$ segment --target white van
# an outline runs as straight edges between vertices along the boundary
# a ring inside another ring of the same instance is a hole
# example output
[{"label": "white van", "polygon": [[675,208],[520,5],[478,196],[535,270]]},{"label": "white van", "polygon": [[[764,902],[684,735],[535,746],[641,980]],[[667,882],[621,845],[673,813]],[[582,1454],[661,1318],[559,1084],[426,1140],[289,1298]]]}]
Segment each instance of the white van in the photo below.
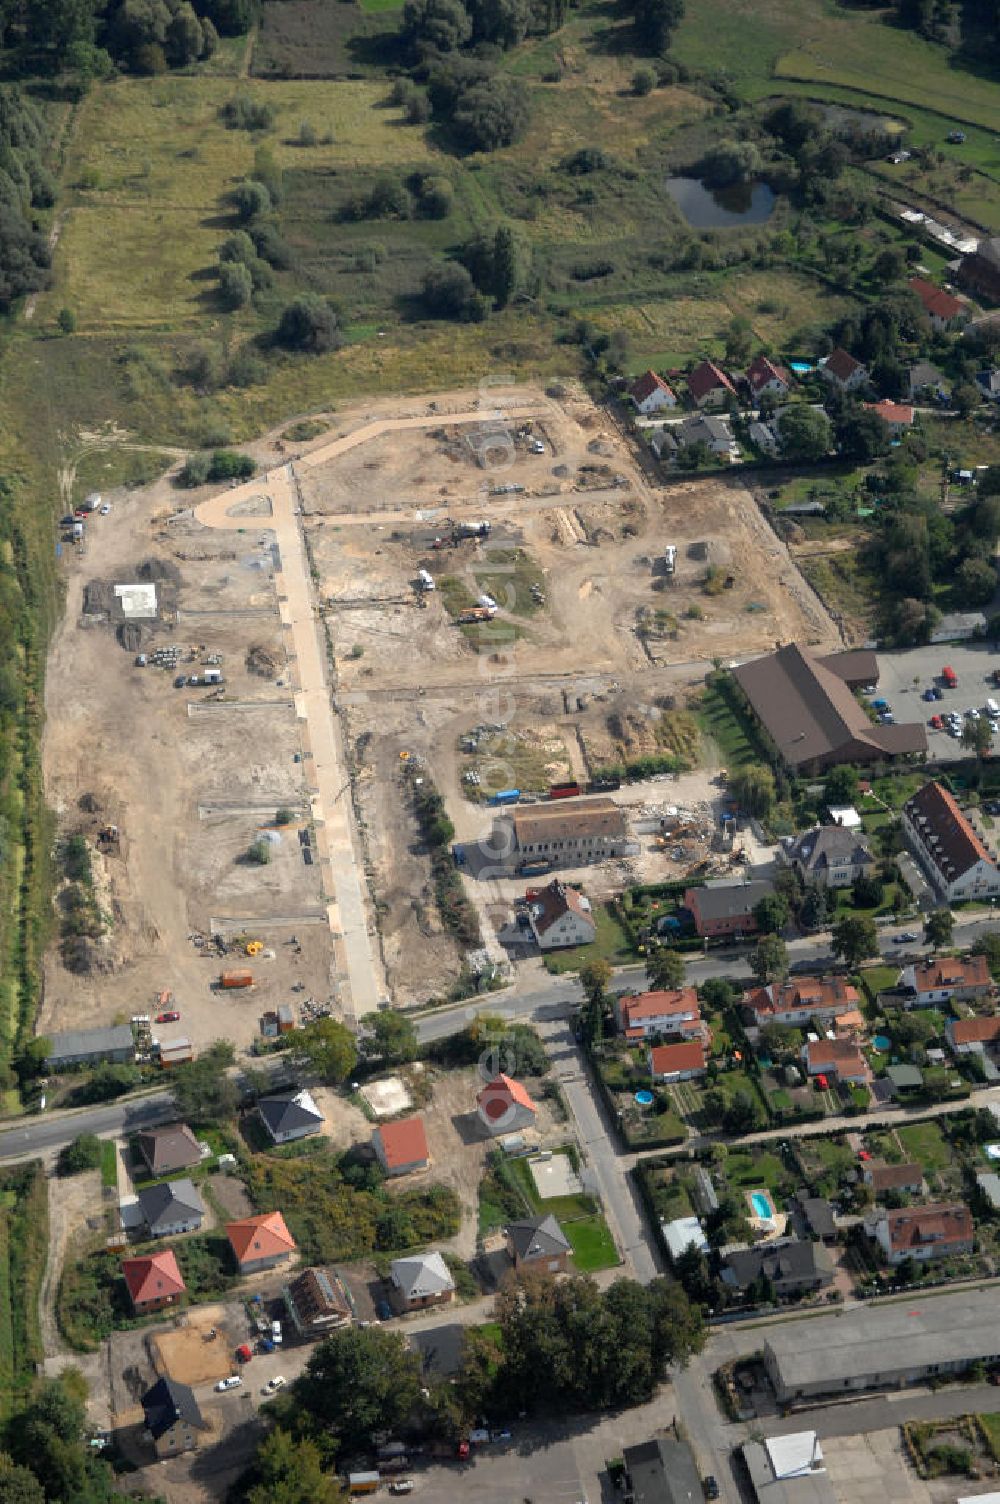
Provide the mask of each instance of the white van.
[{"label": "white van", "polygon": [[986,700],[985,708],[987,713],[990,718],[1000,718],[1000,706],[995,699],[990,698]]}]

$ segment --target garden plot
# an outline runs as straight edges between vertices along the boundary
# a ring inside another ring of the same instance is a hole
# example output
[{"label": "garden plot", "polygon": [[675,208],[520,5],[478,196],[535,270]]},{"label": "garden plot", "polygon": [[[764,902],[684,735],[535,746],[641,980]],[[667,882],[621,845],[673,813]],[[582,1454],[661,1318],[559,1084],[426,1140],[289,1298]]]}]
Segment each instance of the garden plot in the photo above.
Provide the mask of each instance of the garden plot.
[{"label": "garden plot", "polygon": [[539,1197],[543,1200],[550,1200],[557,1197],[578,1195],[582,1193],[582,1184],[569,1156],[564,1154],[553,1154],[546,1158],[535,1157],[529,1158],[528,1163],[535,1188]]}]

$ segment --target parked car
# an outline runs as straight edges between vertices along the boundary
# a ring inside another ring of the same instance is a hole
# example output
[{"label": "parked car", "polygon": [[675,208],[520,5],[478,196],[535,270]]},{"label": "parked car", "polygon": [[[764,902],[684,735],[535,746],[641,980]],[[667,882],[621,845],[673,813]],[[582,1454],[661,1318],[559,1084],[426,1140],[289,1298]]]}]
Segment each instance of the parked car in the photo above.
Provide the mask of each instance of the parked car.
[{"label": "parked car", "polygon": [[281,1320],[273,1320],[271,1324],[271,1335],[272,1341],[277,1345],[281,1345],[283,1338]]},{"label": "parked car", "polygon": [[281,1375],[277,1375],[268,1381],[262,1390],[262,1394],[273,1394],[285,1386],[287,1381],[285,1377]]},{"label": "parked car", "polygon": [[222,1379],[214,1386],[217,1392],[224,1392],[241,1386],[243,1381],[240,1375],[232,1375]]},{"label": "parked car", "polygon": [[413,1481],[408,1479],[398,1479],[390,1482],[389,1487],[389,1493],[393,1495],[405,1495],[413,1492],[414,1486]]},{"label": "parked car", "polygon": [[931,688],[923,690],[922,699],[925,701],[932,701],[936,699],[935,691]]},{"label": "parked car", "polygon": [[941,730],[945,726],[941,716],[936,714],[932,716],[931,715],[929,723],[932,728],[936,730]]},{"label": "parked car", "polygon": [[181,1016],[179,1010],[169,1010],[157,1014],[155,1020],[158,1023],[170,1023],[179,1021]]},{"label": "parked car", "polygon": [[703,1485],[706,1499],[711,1500],[717,1500],[720,1496],[719,1484],[713,1475],[707,1475],[703,1481]]},{"label": "parked car", "polygon": [[826,1074],[820,1073],[815,1078],[816,1086],[818,1090],[825,1091],[829,1089],[829,1082]]}]

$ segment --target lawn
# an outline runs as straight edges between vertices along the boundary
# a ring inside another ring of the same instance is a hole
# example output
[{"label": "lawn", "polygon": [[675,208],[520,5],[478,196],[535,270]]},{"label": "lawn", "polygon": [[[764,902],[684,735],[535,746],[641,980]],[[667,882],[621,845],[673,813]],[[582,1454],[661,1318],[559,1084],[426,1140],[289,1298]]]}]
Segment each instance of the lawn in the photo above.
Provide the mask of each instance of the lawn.
[{"label": "lawn", "polygon": [[46,1176],[39,1160],[0,1173],[0,1419],[5,1420],[30,1388],[44,1356],[38,1321],[39,1293],[45,1265],[48,1234],[48,1209]]},{"label": "lawn", "polygon": [[905,1125],[897,1129],[897,1136],[909,1158],[922,1164],[927,1171],[946,1169],[952,1162],[952,1150],[937,1122],[931,1120],[925,1122]]},{"label": "lawn", "polygon": [[616,918],[610,905],[598,904],[592,909],[598,930],[595,941],[586,945],[568,948],[545,956],[545,966],[550,973],[557,974],[578,971],[590,961],[598,958],[607,960],[613,965],[622,965],[634,960],[635,956],[630,940]]},{"label": "lawn", "polygon": [[994,1412],[992,1413],[980,1414],[976,1417],[986,1438],[995,1461],[1000,1462],[1000,1413]]},{"label": "lawn", "polygon": [[566,1222],[563,1229],[572,1247],[574,1264],[577,1270],[585,1274],[616,1266],[621,1262],[610,1231],[603,1217],[595,1216]]},{"label": "lawn", "polygon": [[712,738],[718,750],[720,759],[729,772],[760,759],[751,739],[748,727],[732,708],[727,697],[717,685],[711,683],[706,686],[697,708],[698,721],[704,734]]},{"label": "lawn", "polygon": [[855,980],[867,997],[870,1004],[874,1006],[878,993],[895,987],[897,983],[899,974],[899,967],[879,966],[866,967],[860,972]]},{"label": "lawn", "polygon": [[113,1140],[102,1140],[100,1148],[100,1166],[101,1182],[103,1187],[113,1190],[117,1189],[117,1169],[118,1155],[117,1142]]},{"label": "lawn", "polygon": [[777,1193],[787,1177],[787,1172],[779,1156],[768,1151],[756,1152],[752,1150],[728,1150],[723,1168],[727,1180],[735,1186],[746,1190],[762,1185]]}]

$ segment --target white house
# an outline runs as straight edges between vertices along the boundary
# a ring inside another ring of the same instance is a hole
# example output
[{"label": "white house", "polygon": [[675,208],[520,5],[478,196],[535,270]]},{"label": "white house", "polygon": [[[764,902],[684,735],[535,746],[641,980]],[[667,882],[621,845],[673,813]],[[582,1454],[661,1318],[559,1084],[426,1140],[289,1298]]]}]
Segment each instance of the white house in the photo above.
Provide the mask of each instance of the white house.
[{"label": "white house", "polygon": [[916,1206],[896,1211],[881,1211],[874,1227],[874,1236],[890,1265],[896,1266],[908,1259],[924,1262],[952,1255],[971,1252],[974,1239],[973,1219],[967,1205],[955,1203]]},{"label": "white house", "polygon": [[952,957],[938,958],[904,967],[899,976],[899,987],[913,996],[906,1001],[908,1006],[929,1007],[947,1003],[954,999],[965,1001],[988,995],[992,988],[992,979],[985,955],[977,954],[962,958]]},{"label": "white house", "polygon": [[285,1093],[264,1098],[259,1101],[257,1110],[263,1124],[274,1144],[283,1144],[321,1132],[325,1119],[309,1092],[303,1089],[296,1092]]},{"label": "white house", "polygon": [[787,369],[776,364],[763,354],[759,354],[753,361],[747,371],[747,381],[754,399],[759,400],[764,394],[778,397],[787,396],[791,386],[791,376]]},{"label": "white house", "polygon": [[819,372],[822,377],[844,391],[852,391],[868,382],[868,372],[866,367],[847,352],[838,347],[819,367]]},{"label": "white house", "polygon": [[671,387],[655,372],[650,369],[632,383],[628,389],[628,393],[637,411],[644,416],[648,416],[658,411],[676,407],[677,398]]},{"label": "white house", "polygon": [[527,911],[532,931],[540,949],[545,951],[591,943],[596,939],[597,928],[589,899],[575,889],[556,879],[528,899]]},{"label": "white house", "polygon": [[996,861],[960,810],[952,794],[937,782],[929,782],[904,804],[901,813],[903,832],[908,845],[940,898],[949,904],[961,899],[980,899],[1000,894],[1000,873]]}]

